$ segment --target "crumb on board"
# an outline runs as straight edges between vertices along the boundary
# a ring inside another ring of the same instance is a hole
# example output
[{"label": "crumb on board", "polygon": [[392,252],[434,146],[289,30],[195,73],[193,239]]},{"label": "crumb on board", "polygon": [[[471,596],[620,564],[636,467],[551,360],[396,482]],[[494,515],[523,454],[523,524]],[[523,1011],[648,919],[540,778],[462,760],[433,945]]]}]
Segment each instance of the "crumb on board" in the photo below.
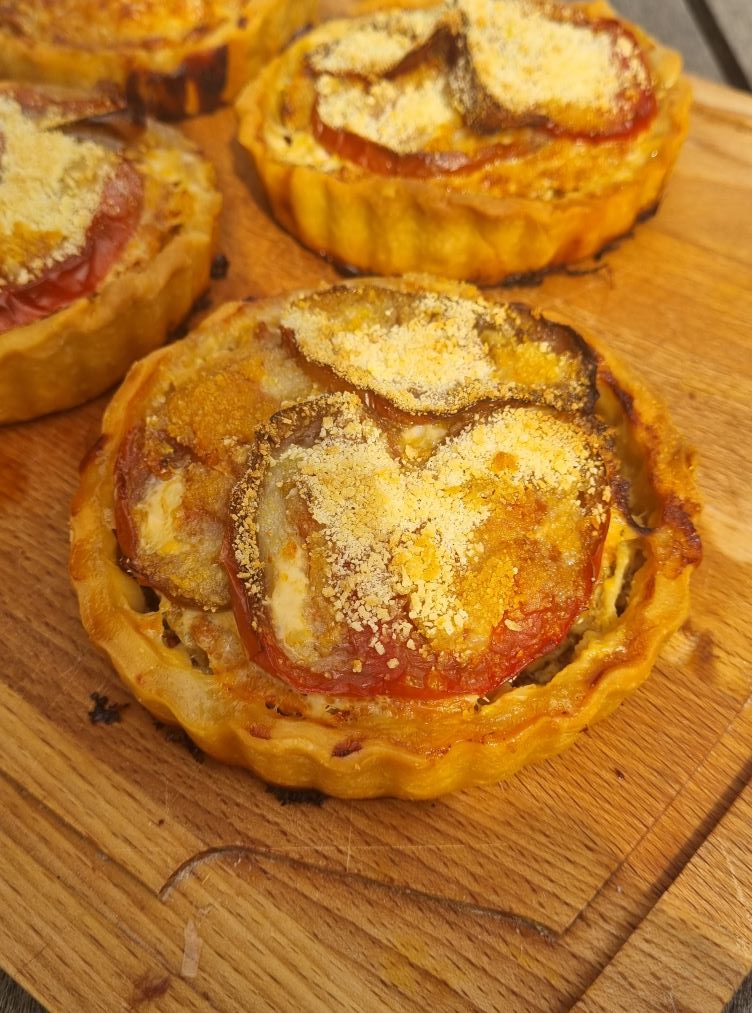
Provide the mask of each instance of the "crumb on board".
[{"label": "crumb on board", "polygon": [[230,263],[227,257],[222,253],[218,253],[214,257],[211,263],[210,274],[212,280],[221,280],[226,277],[229,269]]},{"label": "crumb on board", "polygon": [[110,703],[108,697],[93,691],[89,696],[93,702],[92,706],[88,713],[90,721],[93,725],[102,724],[109,725],[122,722],[122,711],[130,705],[127,703]]}]

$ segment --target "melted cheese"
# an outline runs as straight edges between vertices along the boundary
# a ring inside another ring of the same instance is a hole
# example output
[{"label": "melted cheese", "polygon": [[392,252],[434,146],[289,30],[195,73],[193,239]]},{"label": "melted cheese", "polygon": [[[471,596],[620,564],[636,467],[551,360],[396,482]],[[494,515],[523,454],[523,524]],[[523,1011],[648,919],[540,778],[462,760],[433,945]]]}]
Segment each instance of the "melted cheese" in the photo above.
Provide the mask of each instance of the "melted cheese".
[{"label": "melted cheese", "polygon": [[82,250],[86,241],[87,231],[101,202],[105,182],[117,164],[116,156],[97,144],[79,140],[58,131],[42,131],[32,119],[25,116],[19,104],[5,96],[0,96],[0,236],[0,281],[22,286],[38,278],[46,271]]},{"label": "melted cheese", "polygon": [[137,515],[139,535],[142,550],[148,553],[173,555],[189,550],[189,545],[178,538],[176,533],[179,529],[179,513],[185,493],[185,482],[183,473],[179,471],[164,480],[152,480],[137,507]]},{"label": "melted cheese", "polygon": [[302,650],[313,641],[313,630],[309,620],[307,608],[310,587],[308,578],[305,553],[300,543],[292,540],[275,556],[273,565],[275,572],[268,604],[269,612],[276,638],[292,655],[300,655]]}]

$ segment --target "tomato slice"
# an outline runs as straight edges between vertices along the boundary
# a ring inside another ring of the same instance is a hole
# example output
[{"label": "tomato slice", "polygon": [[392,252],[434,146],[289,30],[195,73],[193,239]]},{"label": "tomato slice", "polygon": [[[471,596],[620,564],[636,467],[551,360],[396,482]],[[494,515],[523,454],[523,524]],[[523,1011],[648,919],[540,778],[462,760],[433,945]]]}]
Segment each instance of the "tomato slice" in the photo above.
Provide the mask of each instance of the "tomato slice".
[{"label": "tomato slice", "polygon": [[[524,157],[544,143],[546,135],[596,142],[630,137],[642,130],[657,112],[657,104],[645,55],[632,32],[615,19],[603,18],[591,21],[573,11],[551,20],[570,24],[596,35],[609,36],[612,61],[624,83],[617,96],[614,108],[607,112],[569,107],[558,101],[554,91],[547,102],[523,111],[507,108],[501,98],[493,95],[476,70],[466,33],[445,26],[426,44],[409,53],[410,57],[381,75],[381,80],[398,79],[424,62],[442,63],[453,102],[467,127],[478,136],[485,134],[506,135],[492,143],[476,143],[475,150],[416,150],[402,153],[352,131],[326,123],[316,100],[311,108],[311,127],[314,136],[327,151],[377,174],[421,178],[474,171],[492,163]],[[347,78],[347,72],[333,75]]]},{"label": "tomato slice", "polygon": [[127,110],[127,104],[124,98],[115,90],[93,92],[79,91],[63,87],[58,88],[48,84],[41,90],[32,85],[12,82],[2,82],[0,86],[0,95],[9,97],[19,104],[27,115],[33,118],[43,129],[47,129],[110,116]]},{"label": "tomato slice", "polygon": [[143,181],[136,168],[126,161],[121,161],[114,172],[105,183],[101,201],[87,232],[85,244],[81,252],[71,256],[44,272],[42,276],[23,286],[7,286],[0,288],[0,333],[47,317],[78,299],[90,294],[110,270],[133,233],[140,217],[143,197]]},{"label": "tomato slice", "polygon": [[386,431],[390,425],[347,393],[281,411],[263,432],[251,466],[232,494],[230,531],[223,555],[237,624],[251,658],[300,691],[341,695],[425,698],[488,694],[562,642],[592,597],[609,519],[609,491],[596,437],[572,418],[532,405],[487,406],[472,412],[460,427],[439,442],[423,468],[399,459]]},{"label": "tomato slice", "polygon": [[326,150],[371,172],[382,175],[399,175],[417,178],[425,178],[442,174],[457,174],[475,170],[495,161],[519,158],[533,150],[536,146],[531,134],[507,143],[497,143],[483,146],[475,151],[435,151],[425,150],[407,153],[400,153],[349,131],[329,126],[321,118],[315,103],[312,112],[312,128],[314,136]]},{"label": "tomato slice", "polygon": [[[494,24],[494,15],[481,31],[475,24],[472,12],[468,12],[468,26],[458,45],[458,57],[451,73],[455,84],[454,96],[466,122],[483,134],[527,126],[558,136],[594,141],[624,138],[639,132],[658,110],[647,59],[640,43],[629,27],[613,18],[590,19],[581,12],[559,4],[545,10],[531,9],[532,17],[544,19],[568,32],[587,34],[593,39],[605,37],[609,62],[620,85],[610,104],[599,109],[595,93],[589,102],[583,99],[567,100],[557,87],[555,73],[557,53],[544,47],[557,44],[534,26],[528,26],[529,35],[518,41],[517,18],[524,24],[526,17],[516,4],[507,2],[497,5],[501,22]],[[522,98],[513,81],[504,77],[505,60],[517,67],[520,80],[536,76],[539,68],[551,64],[552,70],[549,89],[541,91],[541,82],[532,90],[529,107]],[[568,50],[574,43],[572,34],[557,41],[560,47]],[[488,6],[486,0],[480,0],[482,20]],[[493,82],[494,67],[498,68],[500,79]],[[505,22],[505,11],[511,11],[511,22]]]},{"label": "tomato slice", "polygon": [[310,397],[317,389],[316,383],[271,322],[261,321],[250,307],[240,307],[213,330],[209,324],[198,347],[188,343],[176,350],[154,376],[149,394],[139,408],[137,418],[120,443],[115,468],[115,516],[117,537],[126,567],[141,582],[167,595],[171,600],[206,610],[228,607],[227,576],[218,562],[230,494],[236,481],[245,472],[247,448],[252,445],[256,426],[267,421],[284,403]]},{"label": "tomato slice", "polygon": [[203,464],[186,448],[175,445],[167,451],[161,473],[155,476],[145,458],[146,442],[143,424],[129,430],[121,444],[115,467],[115,528],[124,568],[141,583],[165,594],[174,602],[190,607],[211,610],[226,608],[229,603],[226,574],[218,562],[224,531],[224,517],[233,483],[230,477]]}]

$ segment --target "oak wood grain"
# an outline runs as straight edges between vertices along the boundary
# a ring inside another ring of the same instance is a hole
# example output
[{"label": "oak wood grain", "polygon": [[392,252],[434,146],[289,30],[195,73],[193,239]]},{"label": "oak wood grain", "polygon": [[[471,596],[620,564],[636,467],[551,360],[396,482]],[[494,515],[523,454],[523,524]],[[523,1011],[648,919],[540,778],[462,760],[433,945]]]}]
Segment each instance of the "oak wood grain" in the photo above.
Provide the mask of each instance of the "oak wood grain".
[{"label": "oak wood grain", "polygon": [[722,821],[674,883],[576,1006],[578,1013],[647,1013],[663,1009],[699,1013],[723,1006],[752,965],[752,785],[747,785]]},{"label": "oak wood grain", "polygon": [[[697,103],[690,137],[659,214],[584,277],[549,276],[540,287],[508,293],[567,315],[576,326],[597,331],[660,391],[699,455],[706,558],[694,581],[692,617],[663,655],[649,682],[608,721],[588,732],[569,752],[502,784],[429,803],[327,801],[321,806],[284,806],[249,774],[195,758],[132,702],[118,725],[94,727],[86,718],[92,691],[128,701],[111,668],[87,643],[67,576],[67,516],[81,456],[96,437],[106,397],[64,414],[0,430],[0,640],[5,652],[0,678],[1,896],[0,963],[52,1009],[404,1008],[565,1010],[584,993],[650,912],[750,779],[752,671],[749,640],[752,547],[746,525],[752,506],[749,414],[752,365],[752,220],[742,212],[752,197],[752,99],[697,81]],[[186,127],[215,160],[226,202],[221,243],[231,263],[227,278],[213,285],[211,298],[272,294],[337,278],[335,271],[272,223],[245,155],[234,140],[232,113],[226,111]],[[726,989],[729,963],[705,966],[710,995]]]}]

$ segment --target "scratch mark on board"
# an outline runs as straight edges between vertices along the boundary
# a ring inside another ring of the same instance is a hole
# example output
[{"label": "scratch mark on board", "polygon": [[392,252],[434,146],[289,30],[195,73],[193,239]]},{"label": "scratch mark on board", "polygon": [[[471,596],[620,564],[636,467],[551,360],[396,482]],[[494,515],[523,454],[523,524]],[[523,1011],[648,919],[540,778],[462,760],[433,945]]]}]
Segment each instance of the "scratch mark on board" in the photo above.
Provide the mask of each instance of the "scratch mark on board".
[{"label": "scratch mark on board", "polygon": [[353,819],[352,808],[352,803],[351,801],[348,812],[349,816],[348,837],[347,847],[346,864],[345,870],[349,873],[351,854],[352,828]]},{"label": "scratch mark on board", "polygon": [[[721,843],[721,849],[724,855],[725,861],[733,882],[736,894],[747,922],[752,931],[752,905],[738,876],[728,847],[725,843]],[[752,933],[746,939],[740,936],[740,941],[744,950],[748,955],[752,950]]]}]

